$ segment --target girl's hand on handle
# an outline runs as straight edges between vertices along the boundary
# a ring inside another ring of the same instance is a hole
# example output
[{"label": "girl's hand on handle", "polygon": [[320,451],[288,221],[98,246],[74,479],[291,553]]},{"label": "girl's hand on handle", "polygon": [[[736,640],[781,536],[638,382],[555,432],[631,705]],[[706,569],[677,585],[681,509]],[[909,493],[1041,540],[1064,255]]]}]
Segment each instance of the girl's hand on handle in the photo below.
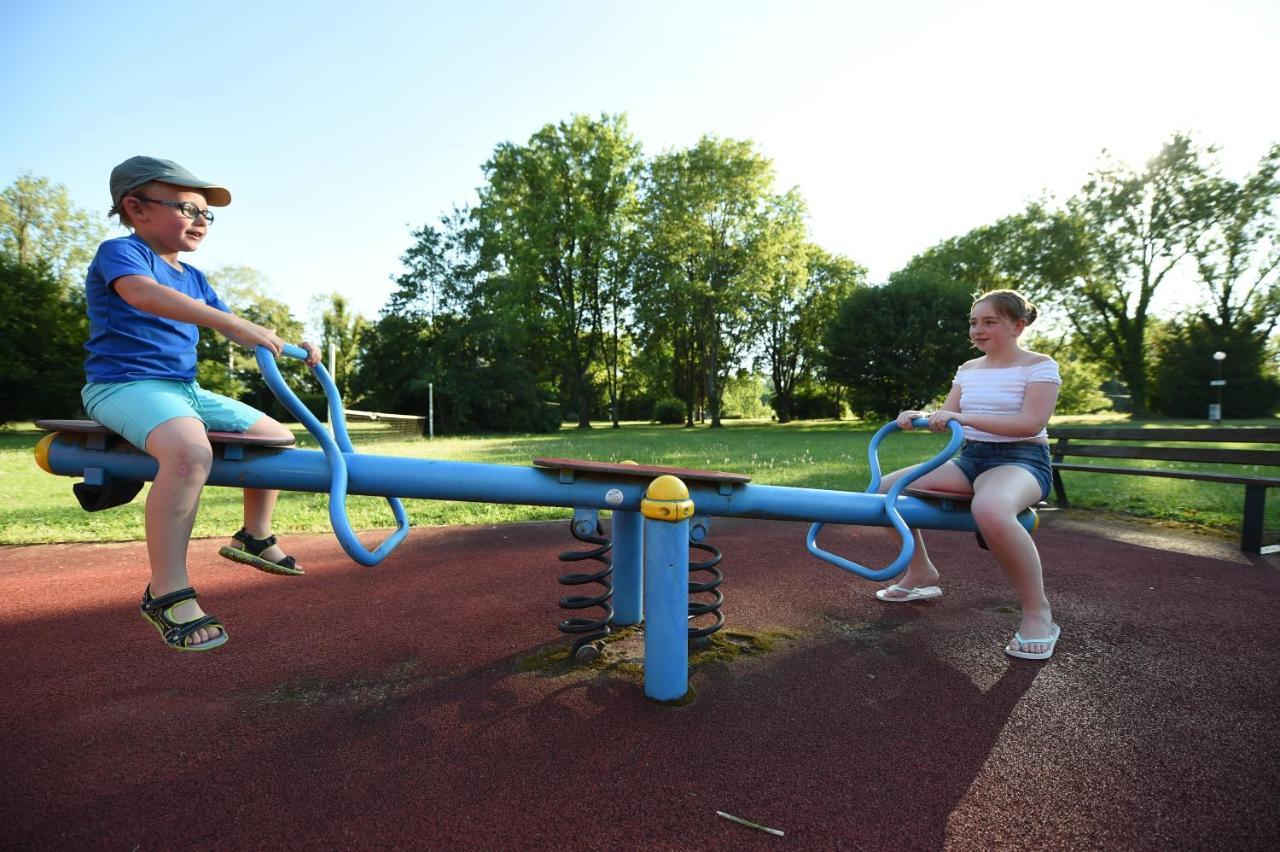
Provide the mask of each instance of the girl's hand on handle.
[{"label": "girl's hand on handle", "polygon": [[913,429],[913,420],[921,418],[926,416],[924,412],[913,410],[907,410],[900,413],[896,421],[897,425],[900,429],[909,431]]},{"label": "girl's hand on handle", "polygon": [[929,429],[934,432],[940,432],[947,431],[949,421],[954,420],[962,423],[961,417],[959,412],[941,409],[929,415]]},{"label": "girl's hand on handle", "polygon": [[304,363],[309,367],[313,367],[320,363],[322,355],[319,349],[314,344],[304,341],[299,345],[308,353]]}]

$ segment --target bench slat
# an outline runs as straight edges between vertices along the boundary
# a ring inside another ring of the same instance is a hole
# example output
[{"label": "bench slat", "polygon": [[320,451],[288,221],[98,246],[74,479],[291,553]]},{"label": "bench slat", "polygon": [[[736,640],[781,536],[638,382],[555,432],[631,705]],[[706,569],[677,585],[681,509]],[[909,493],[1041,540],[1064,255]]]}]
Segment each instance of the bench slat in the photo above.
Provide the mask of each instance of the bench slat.
[{"label": "bench slat", "polygon": [[1147,460],[1280,466],[1280,450],[1228,449],[1200,447],[1155,447],[1112,445],[1078,444],[1071,443],[1064,445],[1053,445],[1050,452],[1056,456],[1076,456],[1121,459],[1138,459]]},{"label": "bench slat", "polygon": [[1049,439],[1077,439],[1139,441],[1149,442],[1162,441],[1210,442],[1217,443],[1280,443],[1280,428],[1265,427],[1257,428],[1115,428],[1093,427],[1058,427],[1049,429]]},{"label": "bench slat", "polygon": [[1102,473],[1155,476],[1202,481],[1250,485],[1261,485],[1265,487],[1280,487],[1280,478],[1240,476],[1193,471],[1164,470],[1153,468],[1117,467],[1083,464],[1059,463],[1054,462],[1053,468],[1058,471],[1072,471]]}]

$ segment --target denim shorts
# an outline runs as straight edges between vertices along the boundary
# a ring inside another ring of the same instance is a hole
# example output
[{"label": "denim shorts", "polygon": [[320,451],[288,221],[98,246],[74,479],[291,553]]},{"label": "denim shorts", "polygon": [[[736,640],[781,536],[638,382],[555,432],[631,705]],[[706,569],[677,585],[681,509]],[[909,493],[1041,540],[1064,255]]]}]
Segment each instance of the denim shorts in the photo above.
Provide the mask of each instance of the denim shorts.
[{"label": "denim shorts", "polygon": [[88,416],[107,428],[121,435],[136,447],[145,450],[146,440],[152,430],[166,421],[179,417],[193,417],[203,421],[207,430],[243,432],[264,416],[262,412],[236,400],[205,390],[194,382],[152,379],[117,383],[88,383],[82,389],[82,400]]},{"label": "denim shorts", "polygon": [[1048,445],[1030,441],[1006,442],[983,442],[966,440],[959,453],[951,461],[959,467],[971,483],[982,473],[1001,466],[1010,465],[1024,469],[1031,473],[1041,488],[1041,500],[1046,499],[1052,487],[1052,463]]}]

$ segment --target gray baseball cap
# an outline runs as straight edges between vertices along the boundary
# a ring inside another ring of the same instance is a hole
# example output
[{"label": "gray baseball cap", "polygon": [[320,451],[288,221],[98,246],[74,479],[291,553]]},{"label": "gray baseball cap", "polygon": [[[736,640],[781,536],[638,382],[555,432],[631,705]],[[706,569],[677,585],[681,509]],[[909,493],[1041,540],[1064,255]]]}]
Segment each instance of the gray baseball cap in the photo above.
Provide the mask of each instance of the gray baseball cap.
[{"label": "gray baseball cap", "polygon": [[147,156],[134,156],[116,166],[111,172],[110,185],[113,204],[118,209],[123,197],[130,191],[151,181],[158,181],[178,186],[201,190],[210,206],[225,207],[231,203],[231,194],[227,188],[201,180],[175,162]]}]

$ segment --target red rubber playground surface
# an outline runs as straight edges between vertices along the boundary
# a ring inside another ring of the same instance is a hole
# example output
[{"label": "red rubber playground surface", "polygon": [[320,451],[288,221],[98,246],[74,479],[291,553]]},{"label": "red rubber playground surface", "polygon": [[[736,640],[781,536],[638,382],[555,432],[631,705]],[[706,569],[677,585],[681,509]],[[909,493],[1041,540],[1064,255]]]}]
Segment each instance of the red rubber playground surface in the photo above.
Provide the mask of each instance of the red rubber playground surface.
[{"label": "red rubber playground surface", "polygon": [[[1124,535],[1056,515],[1038,533],[1062,636],[1055,658],[1044,663],[1010,660],[1000,650],[1016,626],[1013,595],[987,554],[958,532],[931,536],[946,594],[936,601],[890,606],[872,598],[874,586],[807,556],[802,524],[716,520],[709,539],[724,550],[727,630],[786,631],[791,637],[765,652],[696,669],[694,702],[678,708],[648,702],[637,682],[616,671],[522,671],[520,661],[560,644],[556,553],[571,546],[567,523],[417,530],[381,567],[358,568],[328,536],[292,537],[285,542],[309,571],[301,578],[269,576],[216,557],[219,541],[194,542],[191,571],[206,607],[229,625],[229,645],[208,654],[173,654],[136,612],[145,577],[143,544],[0,548],[0,675],[5,697],[0,749],[0,845],[7,849],[384,848],[461,849],[1280,849],[1280,712],[1280,577],[1271,558],[1246,557],[1214,539],[1189,549],[1172,534]],[[881,531],[827,528],[823,545],[875,565],[891,560],[895,546]],[[780,838],[717,817],[722,810],[784,831]]]}]

